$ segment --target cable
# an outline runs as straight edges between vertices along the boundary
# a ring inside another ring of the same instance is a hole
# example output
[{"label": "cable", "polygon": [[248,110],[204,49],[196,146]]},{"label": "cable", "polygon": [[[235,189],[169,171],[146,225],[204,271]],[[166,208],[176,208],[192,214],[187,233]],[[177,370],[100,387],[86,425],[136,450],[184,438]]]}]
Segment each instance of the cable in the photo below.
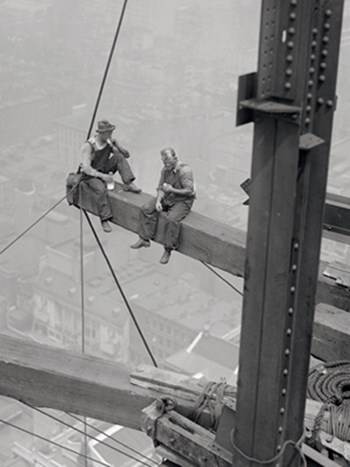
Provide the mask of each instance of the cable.
[{"label": "cable", "polygon": [[79,180],[71,189],[68,193],[67,193],[58,201],[50,208],[45,212],[35,221],[20,234],[7,245],[0,251],[0,256],[6,251],[21,238],[27,233],[37,224],[44,218],[54,209],[73,192],[78,185],[80,181],[80,178]]},{"label": "cable", "polygon": [[99,91],[91,121],[87,136],[87,140],[90,137],[98,109],[109,70],[112,59],[122,24],[128,0],[124,0],[124,3],[120,15],[117,27],[111,48],[102,80]]},{"label": "cable", "polygon": [[260,460],[256,458],[249,456],[236,446],[234,442],[233,435],[233,428],[230,433],[230,438],[233,449],[241,455],[242,457],[251,462],[257,463],[261,465],[267,465],[276,462],[283,454],[285,450],[288,445],[292,445],[295,449],[299,455],[303,463],[303,467],[307,467],[307,462],[304,454],[302,451],[301,445],[305,435],[304,432],[300,438],[297,442],[290,440],[285,441],[279,453],[273,457],[269,459],[265,460]]},{"label": "cable", "polygon": [[85,211],[84,212],[86,217],[92,231],[101,251],[106,261],[110,271],[117,286],[121,294],[126,306],[135,325],[143,342],[150,357],[155,367],[158,367],[157,363],[146,340],[138,323],[129,303],[117,278],[112,266],[106,253],[101,242],[91,221],[89,217]]},{"label": "cable", "polygon": [[230,287],[240,295],[243,296],[243,293],[227,280],[213,269],[213,268],[203,261],[200,262],[206,267],[214,274],[218,277]]},{"label": "cable", "polygon": [[[141,453],[140,453],[135,449],[120,441],[114,438],[103,431],[97,428],[93,425],[88,423],[86,423],[87,427],[88,427],[105,436],[106,438],[110,439],[117,444],[118,444],[128,449],[143,458],[155,464],[156,465],[158,465],[158,462],[154,461],[155,460],[149,458]],[[80,418],[71,413],[67,413],[67,415],[68,415],[74,419],[81,422]],[[112,446],[108,445],[110,447],[113,449]]]},{"label": "cable", "polygon": [[13,424],[10,422],[0,418],[0,422],[25,433],[49,443],[52,444],[57,447],[61,448],[74,454],[80,457],[85,458],[97,464],[99,464],[106,467],[110,467],[110,464],[105,463],[96,459],[84,455],[72,449],[54,441],[37,434],[30,431],[26,429]]},{"label": "cable", "polygon": [[[106,446],[112,449],[112,450],[143,464],[148,467],[151,467],[150,464],[145,463],[142,461],[116,448],[108,444],[103,441],[99,440],[95,437],[86,433],[78,428],[77,428],[53,415],[48,413],[43,410],[28,403],[22,402],[23,404],[40,413],[55,421],[60,423],[81,434],[85,435],[91,439],[97,441],[101,444]],[[146,457],[141,454],[136,451],[136,453],[142,457]],[[84,421],[77,418],[79,422],[84,423]],[[133,450],[127,446],[126,446],[128,449]],[[66,415],[71,416],[69,413]]]}]

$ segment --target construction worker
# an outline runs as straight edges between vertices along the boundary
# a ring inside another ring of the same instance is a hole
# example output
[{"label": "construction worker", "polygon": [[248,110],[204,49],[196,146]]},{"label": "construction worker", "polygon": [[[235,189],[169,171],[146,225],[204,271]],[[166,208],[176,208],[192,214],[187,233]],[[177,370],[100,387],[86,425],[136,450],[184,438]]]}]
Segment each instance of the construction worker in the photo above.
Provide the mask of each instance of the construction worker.
[{"label": "construction worker", "polygon": [[177,248],[180,231],[180,222],[187,216],[191,209],[195,198],[195,189],[193,175],[191,168],[187,165],[178,161],[175,151],[171,148],[166,148],[161,151],[161,158],[164,166],[161,172],[160,180],[158,185],[156,198],[152,199],[142,207],[140,215],[140,225],[139,240],[130,247],[136,249],[150,246],[150,240],[154,239],[157,227],[158,217],[160,212],[164,212],[166,217],[164,237],[164,252],[160,260],[160,264],[167,264],[170,258],[171,251]]},{"label": "construction worker", "polygon": [[105,232],[111,232],[111,227],[108,221],[112,218],[112,212],[109,200],[107,194],[107,184],[114,183],[112,175],[118,171],[124,184],[124,190],[139,194],[142,190],[134,184],[135,177],[127,160],[130,156],[129,152],[120,146],[115,139],[112,139],[112,134],[116,127],[107,120],[102,120],[98,122],[95,136],[86,141],[82,147],[82,162],[79,170],[83,173],[81,184],[88,194],[92,196],[96,202],[99,216],[101,220],[101,224]]}]

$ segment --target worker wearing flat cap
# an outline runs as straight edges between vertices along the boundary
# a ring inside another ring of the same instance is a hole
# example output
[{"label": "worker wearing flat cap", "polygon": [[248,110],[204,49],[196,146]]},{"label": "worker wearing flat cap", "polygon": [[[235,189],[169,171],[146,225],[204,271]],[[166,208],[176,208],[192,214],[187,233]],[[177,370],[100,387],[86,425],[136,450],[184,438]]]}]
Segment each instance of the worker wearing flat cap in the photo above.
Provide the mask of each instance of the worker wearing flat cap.
[{"label": "worker wearing flat cap", "polygon": [[118,171],[124,185],[124,190],[134,193],[140,193],[141,189],[134,184],[135,177],[127,160],[130,156],[129,152],[125,149],[114,139],[112,139],[112,134],[116,127],[107,120],[102,120],[98,122],[96,134],[85,142],[82,147],[82,161],[79,169],[83,173],[82,182],[96,202],[99,215],[104,232],[109,232],[112,230],[108,221],[112,218],[112,212],[109,200],[107,194],[107,184],[113,183],[113,175]]}]

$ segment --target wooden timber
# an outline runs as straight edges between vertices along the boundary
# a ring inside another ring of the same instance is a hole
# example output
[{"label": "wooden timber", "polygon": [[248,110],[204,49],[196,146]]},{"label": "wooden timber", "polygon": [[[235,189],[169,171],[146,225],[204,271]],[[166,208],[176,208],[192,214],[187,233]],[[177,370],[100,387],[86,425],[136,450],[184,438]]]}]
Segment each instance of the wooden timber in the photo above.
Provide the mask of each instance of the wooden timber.
[{"label": "wooden timber", "polygon": [[[178,403],[177,412],[187,417],[193,410],[194,404],[203,389],[204,383],[184,375],[143,365],[131,372],[129,368],[119,364],[82,354],[2,335],[0,341],[0,395],[13,398],[37,407],[54,409],[98,419],[136,429],[141,429],[141,413],[144,408],[150,405],[162,395],[174,396]],[[331,439],[321,430],[322,443],[340,455],[350,456],[349,443],[343,443],[335,438]],[[322,404],[316,401],[306,400],[305,427],[312,428],[314,419]],[[205,413],[200,423],[206,426],[210,419]],[[231,391],[229,396],[235,398],[235,391]]]},{"label": "wooden timber", "polygon": [[[129,380],[130,369],[122,365],[75,352],[1,335],[0,344],[0,395],[16,399],[34,406],[50,408],[98,419],[136,429],[140,429],[141,410],[160,396],[156,390],[141,388],[131,384]],[[180,397],[176,394],[176,398],[179,402],[179,411],[188,415],[193,409],[193,404],[197,396],[191,395]]]},{"label": "wooden timber", "polygon": [[[189,256],[200,261],[204,261],[211,265],[237,276],[243,277],[244,273],[246,236],[245,232],[202,215],[193,211],[182,223],[179,252]],[[113,223],[138,234],[139,226],[139,216],[141,207],[151,196],[145,193],[137,195],[123,191],[121,184],[115,183],[115,190],[108,192],[113,212]],[[340,286],[332,279],[322,276],[328,264],[327,262],[320,262],[319,275],[316,303],[326,303],[350,312],[350,292],[348,288]],[[83,191],[82,207],[92,214],[97,214],[96,207],[89,197],[85,196]],[[161,216],[156,242],[163,243],[163,235],[164,217]]]},{"label": "wooden timber", "polygon": [[319,304],[316,308],[313,331],[312,354],[318,358],[325,361],[350,360],[350,314],[330,305],[323,304]]}]

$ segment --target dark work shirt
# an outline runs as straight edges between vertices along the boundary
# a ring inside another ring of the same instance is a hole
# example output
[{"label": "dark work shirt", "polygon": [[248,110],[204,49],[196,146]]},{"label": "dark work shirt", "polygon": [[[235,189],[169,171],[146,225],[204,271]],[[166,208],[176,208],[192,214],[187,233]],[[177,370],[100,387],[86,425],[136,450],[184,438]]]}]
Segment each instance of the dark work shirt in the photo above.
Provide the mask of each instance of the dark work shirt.
[{"label": "dark work shirt", "polygon": [[192,193],[187,195],[182,194],[168,193],[164,193],[163,203],[171,204],[187,200],[193,200],[195,197],[195,184],[192,169],[188,165],[178,162],[175,169],[168,170],[164,167],[161,172],[161,174],[157,190],[162,190],[163,183],[167,183],[176,189],[188,189],[192,191]]}]

